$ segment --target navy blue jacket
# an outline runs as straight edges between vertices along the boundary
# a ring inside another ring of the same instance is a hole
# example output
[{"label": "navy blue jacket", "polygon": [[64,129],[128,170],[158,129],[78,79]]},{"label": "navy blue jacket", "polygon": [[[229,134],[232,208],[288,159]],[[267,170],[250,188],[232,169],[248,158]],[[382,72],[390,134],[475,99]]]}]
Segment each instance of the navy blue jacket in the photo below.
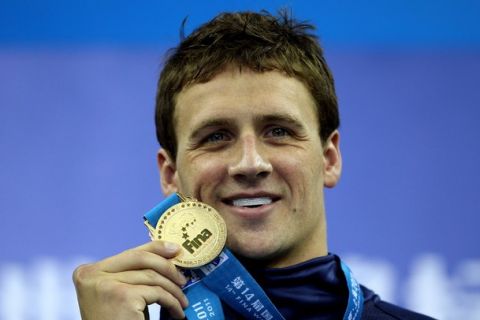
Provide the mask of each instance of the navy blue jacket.
[{"label": "navy blue jacket", "polygon": [[[290,267],[270,269],[261,269],[250,266],[244,261],[245,266],[261,286],[283,316],[288,320],[332,320],[343,319],[348,299],[348,289],[338,256],[329,253],[329,255],[310,260]],[[361,320],[427,320],[432,318],[407,310],[381,300],[379,296],[366,287],[361,286],[364,297],[364,306]],[[231,320],[244,319],[228,306],[223,304],[225,318]],[[161,320],[170,319],[166,314],[162,313]]]}]

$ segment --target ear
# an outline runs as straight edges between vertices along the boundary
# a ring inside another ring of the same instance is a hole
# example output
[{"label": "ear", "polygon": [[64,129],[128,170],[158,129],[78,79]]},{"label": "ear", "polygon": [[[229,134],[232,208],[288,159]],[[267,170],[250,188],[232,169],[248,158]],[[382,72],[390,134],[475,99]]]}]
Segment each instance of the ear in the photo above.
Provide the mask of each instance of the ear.
[{"label": "ear", "polygon": [[162,189],[165,195],[169,195],[178,191],[178,176],[176,168],[175,162],[170,155],[165,149],[161,148],[157,154],[157,162],[160,174],[160,181]]},{"label": "ear", "polygon": [[324,144],[323,152],[324,168],[324,183],[325,187],[331,188],[335,186],[339,180],[341,175],[342,167],[342,160],[339,146],[340,134],[336,129],[329,137]]}]

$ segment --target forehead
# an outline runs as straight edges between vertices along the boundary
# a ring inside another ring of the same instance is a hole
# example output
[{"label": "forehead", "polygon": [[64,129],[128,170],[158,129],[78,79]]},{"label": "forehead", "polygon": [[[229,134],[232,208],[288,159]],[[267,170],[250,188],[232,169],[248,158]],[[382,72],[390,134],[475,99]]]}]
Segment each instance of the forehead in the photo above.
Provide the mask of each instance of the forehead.
[{"label": "forehead", "polygon": [[177,136],[183,131],[191,129],[197,124],[213,118],[223,118],[231,120],[242,119],[253,117],[283,114],[292,118],[311,123],[317,127],[317,117],[315,103],[310,93],[304,84],[300,81],[276,71],[258,73],[245,68],[241,71],[231,68],[220,73],[208,82],[191,85],[180,92],[177,97],[174,118]]}]

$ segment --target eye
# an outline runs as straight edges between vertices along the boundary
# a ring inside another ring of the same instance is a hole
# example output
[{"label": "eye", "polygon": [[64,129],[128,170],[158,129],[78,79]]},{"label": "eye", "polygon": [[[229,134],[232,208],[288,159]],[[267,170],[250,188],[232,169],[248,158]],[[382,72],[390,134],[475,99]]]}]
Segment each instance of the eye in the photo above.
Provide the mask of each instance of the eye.
[{"label": "eye", "polygon": [[275,137],[280,137],[289,136],[290,134],[289,130],[285,129],[287,128],[279,127],[272,127],[267,133],[268,136]]},{"label": "eye", "polygon": [[204,139],[204,142],[209,143],[216,143],[226,141],[227,141],[231,138],[224,132],[220,131],[216,131],[209,135]]}]

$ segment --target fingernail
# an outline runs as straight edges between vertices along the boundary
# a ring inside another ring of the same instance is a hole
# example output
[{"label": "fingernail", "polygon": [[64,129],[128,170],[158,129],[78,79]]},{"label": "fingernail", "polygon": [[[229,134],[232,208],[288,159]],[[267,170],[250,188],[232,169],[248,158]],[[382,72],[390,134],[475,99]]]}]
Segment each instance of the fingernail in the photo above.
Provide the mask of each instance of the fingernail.
[{"label": "fingernail", "polygon": [[178,271],[179,277],[180,282],[181,280],[181,284],[182,286],[186,284],[188,280],[185,276],[181,271]]},{"label": "fingernail", "polygon": [[174,253],[178,251],[179,249],[179,245],[175,243],[169,242],[164,242],[164,247],[165,245],[166,250],[172,253]]}]

